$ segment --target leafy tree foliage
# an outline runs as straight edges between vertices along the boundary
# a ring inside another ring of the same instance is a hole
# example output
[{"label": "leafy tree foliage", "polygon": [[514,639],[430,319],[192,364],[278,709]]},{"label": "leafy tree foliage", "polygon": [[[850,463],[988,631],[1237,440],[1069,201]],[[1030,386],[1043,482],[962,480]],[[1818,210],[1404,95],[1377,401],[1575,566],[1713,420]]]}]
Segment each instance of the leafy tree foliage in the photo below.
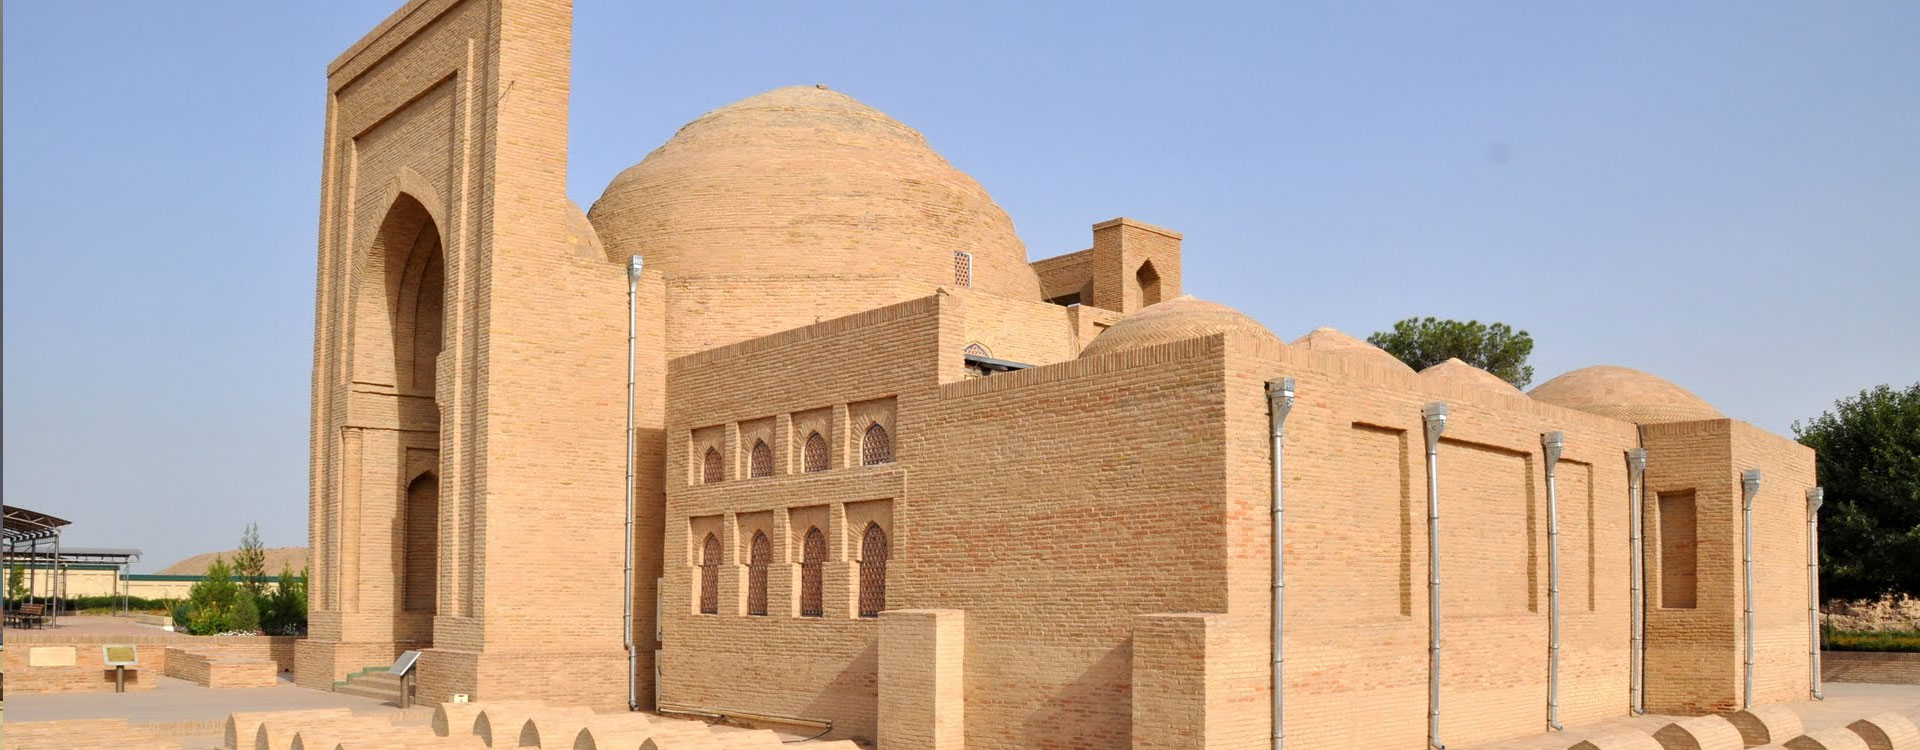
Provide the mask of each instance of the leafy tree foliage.
[{"label": "leafy tree foliage", "polygon": [[188,632],[195,635],[208,635],[228,632],[234,629],[234,618],[240,599],[250,596],[232,580],[230,567],[222,557],[216,557],[202,581],[196,583],[189,591],[187,618]]},{"label": "leafy tree foliage", "polygon": [[1534,370],[1527,362],[1535,343],[1527,331],[1514,329],[1504,323],[1483,324],[1475,320],[1463,321],[1426,318],[1407,318],[1396,323],[1391,331],[1375,332],[1366,341],[1390,353],[1417,371],[1454,358],[1494,374],[1517,388],[1523,388],[1531,382]]},{"label": "leafy tree foliage", "polygon": [[25,579],[25,570],[23,566],[16,565],[11,568],[7,583],[7,598],[16,601],[28,598],[28,589]]},{"label": "leafy tree foliage", "polygon": [[1792,428],[1799,441],[1817,451],[1816,479],[1825,490],[1825,502],[1819,513],[1822,596],[1833,599],[1858,599],[1891,592],[1920,596],[1920,382],[1899,391],[1884,384],[1861,392],[1858,396],[1837,401],[1834,408],[1803,425],[1796,421]]},{"label": "leafy tree foliage", "polygon": [[265,550],[258,533],[257,524],[249,522],[243,533],[233,565],[233,572],[239,579],[240,584],[252,597],[257,598],[263,595],[266,586],[265,579],[267,575]]},{"label": "leafy tree foliage", "polygon": [[307,586],[305,582],[306,570],[296,577],[289,568],[283,568],[275,587],[261,600],[259,608],[261,628],[270,635],[305,635],[307,628]]}]

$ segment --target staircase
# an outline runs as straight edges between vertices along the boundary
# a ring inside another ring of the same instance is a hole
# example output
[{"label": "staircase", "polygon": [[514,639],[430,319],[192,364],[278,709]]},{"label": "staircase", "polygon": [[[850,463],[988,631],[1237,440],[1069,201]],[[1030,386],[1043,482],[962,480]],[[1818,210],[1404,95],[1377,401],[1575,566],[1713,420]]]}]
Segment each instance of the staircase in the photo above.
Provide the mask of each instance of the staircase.
[{"label": "staircase", "polygon": [[402,682],[398,676],[388,674],[386,666],[374,666],[348,675],[345,680],[335,682],[333,688],[334,692],[373,699],[396,705],[400,704]]}]

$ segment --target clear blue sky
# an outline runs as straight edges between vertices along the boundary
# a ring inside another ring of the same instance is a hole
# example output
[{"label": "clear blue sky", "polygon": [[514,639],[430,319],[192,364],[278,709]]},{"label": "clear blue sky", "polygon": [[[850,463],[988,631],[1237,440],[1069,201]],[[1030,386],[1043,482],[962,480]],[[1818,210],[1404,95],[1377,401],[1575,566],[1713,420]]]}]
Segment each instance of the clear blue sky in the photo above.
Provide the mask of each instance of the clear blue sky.
[{"label": "clear blue sky", "polygon": [[[702,112],[779,85],[826,83],[913,125],[1010,212],[1035,259],[1086,247],[1090,224],[1123,214],[1184,231],[1186,290],[1248,311],[1286,339],[1325,324],[1362,336],[1413,314],[1508,321],[1535,336],[1536,382],[1586,364],[1615,363],[1663,374],[1735,416],[1779,432],[1869,385],[1920,380],[1920,3],[1888,2],[1250,4],[824,3],[675,3],[580,0],[576,12],[570,195],[589,206],[609,180]],[[188,554],[232,546],[246,521],[257,520],[269,545],[305,544],[307,414],[325,64],[399,5],[399,0],[342,2],[9,2],[4,15],[4,499],[73,518],[72,544],[144,546],[150,571]]]}]

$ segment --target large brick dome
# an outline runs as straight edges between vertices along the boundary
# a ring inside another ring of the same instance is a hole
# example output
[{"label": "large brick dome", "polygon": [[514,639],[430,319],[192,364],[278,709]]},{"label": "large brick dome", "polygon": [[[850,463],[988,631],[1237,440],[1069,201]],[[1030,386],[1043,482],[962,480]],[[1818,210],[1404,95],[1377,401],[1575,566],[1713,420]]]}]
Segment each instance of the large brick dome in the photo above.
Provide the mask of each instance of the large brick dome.
[{"label": "large brick dome", "polygon": [[[759,279],[800,276],[891,277],[947,286],[956,285],[956,252],[971,253],[971,287],[1017,299],[1040,300],[1040,286],[1009,217],[976,182],[933,151],[921,134],[847,95],[814,86],[776,89],[709,112],[688,124],[638,164],[617,175],[589,214],[610,257],[638,254],[670,280],[721,277]],[[807,281],[815,295],[835,295],[832,282]],[[849,283],[842,294],[864,294],[873,284]],[[862,310],[874,300],[854,300]]]},{"label": "large brick dome", "polygon": [[1639,424],[1715,419],[1723,416],[1718,410],[1692,393],[1666,380],[1642,371],[1616,366],[1593,366],[1562,374],[1534,388],[1528,395],[1542,402]]},{"label": "large brick dome", "polygon": [[1126,351],[1219,333],[1238,331],[1281,343],[1269,330],[1253,319],[1225,305],[1184,295],[1173,299],[1147,306],[1103,331],[1084,348],[1080,356],[1089,357]]}]

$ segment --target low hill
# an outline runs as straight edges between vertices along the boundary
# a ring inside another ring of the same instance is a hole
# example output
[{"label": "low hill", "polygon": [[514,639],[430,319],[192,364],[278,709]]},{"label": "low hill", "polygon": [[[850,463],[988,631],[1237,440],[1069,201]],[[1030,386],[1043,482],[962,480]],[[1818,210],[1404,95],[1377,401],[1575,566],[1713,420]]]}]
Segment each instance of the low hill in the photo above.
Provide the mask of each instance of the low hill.
[{"label": "low hill", "polygon": [[[304,547],[265,548],[266,570],[269,575],[278,575],[284,567],[289,567],[297,575],[307,566],[308,548]],[[223,557],[230,565],[238,549],[218,552],[210,552],[192,556],[176,562],[159,571],[160,575],[203,575],[216,557]]]}]

